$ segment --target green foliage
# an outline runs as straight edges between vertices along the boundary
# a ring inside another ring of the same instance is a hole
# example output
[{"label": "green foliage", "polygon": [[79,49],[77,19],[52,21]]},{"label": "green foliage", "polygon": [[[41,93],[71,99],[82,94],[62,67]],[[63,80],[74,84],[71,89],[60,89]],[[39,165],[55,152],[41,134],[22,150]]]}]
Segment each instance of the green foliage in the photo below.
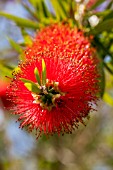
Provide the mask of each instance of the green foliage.
[{"label": "green foliage", "polygon": [[105,31],[111,31],[113,28],[113,19],[108,19],[100,23],[93,29],[92,34],[96,34],[97,35],[102,32]]},{"label": "green foliage", "polygon": [[39,28],[39,24],[36,22],[26,19],[22,18],[9,14],[8,14],[4,12],[0,11],[0,16],[2,16],[6,18],[15,22],[18,26],[23,27],[35,29]]}]

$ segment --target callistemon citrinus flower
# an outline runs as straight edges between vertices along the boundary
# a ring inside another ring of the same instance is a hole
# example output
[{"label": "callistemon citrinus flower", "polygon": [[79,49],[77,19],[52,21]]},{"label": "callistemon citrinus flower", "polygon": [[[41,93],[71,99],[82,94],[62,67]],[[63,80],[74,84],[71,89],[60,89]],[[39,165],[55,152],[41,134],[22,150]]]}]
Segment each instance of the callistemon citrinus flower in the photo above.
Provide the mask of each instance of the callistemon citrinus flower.
[{"label": "callistemon citrinus flower", "polygon": [[[7,91],[7,95],[9,100],[11,100],[10,110],[12,110],[14,114],[19,115],[20,126],[22,129],[25,125],[29,131],[36,130],[38,137],[42,134],[51,135],[57,133],[58,135],[66,133],[70,133],[78,126],[79,122],[83,123],[83,119],[88,116],[88,114],[93,108],[93,104],[97,102],[97,93],[99,92],[98,79],[99,75],[97,67],[97,59],[86,47],[86,54],[84,54],[82,47],[76,58],[61,56],[61,57],[51,51],[47,53],[45,52],[39,53],[38,52],[36,56],[29,60],[29,59],[19,65],[19,71],[14,73],[14,77]],[[76,45],[75,48],[76,51]]]}]

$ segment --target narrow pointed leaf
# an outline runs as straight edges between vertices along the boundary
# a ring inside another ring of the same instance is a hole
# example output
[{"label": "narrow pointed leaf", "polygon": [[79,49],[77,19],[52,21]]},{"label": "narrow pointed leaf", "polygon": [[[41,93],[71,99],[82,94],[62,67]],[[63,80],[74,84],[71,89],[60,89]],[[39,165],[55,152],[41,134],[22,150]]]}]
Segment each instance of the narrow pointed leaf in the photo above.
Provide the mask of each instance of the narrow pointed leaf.
[{"label": "narrow pointed leaf", "polygon": [[12,69],[11,69],[3,64],[2,64],[0,60],[0,78],[1,76],[5,77],[6,75],[10,77],[12,77]]},{"label": "narrow pointed leaf", "polygon": [[38,1],[34,0],[29,0],[29,1],[35,9],[35,14],[38,19],[38,21],[40,21],[43,25],[43,23],[46,24],[44,22],[46,18],[51,17],[52,17],[51,13],[49,11],[46,6],[45,1],[46,0],[36,0]]},{"label": "narrow pointed leaf", "polygon": [[41,92],[39,88],[38,88],[36,84],[28,83],[24,83],[25,87],[30,91],[34,93],[40,93]]},{"label": "narrow pointed leaf", "polygon": [[33,81],[23,78],[20,78],[20,80],[24,83],[30,83],[35,84]]},{"label": "narrow pointed leaf", "polygon": [[42,2],[42,6],[44,15],[46,18],[51,17],[52,17],[52,16],[47,7],[44,0]]},{"label": "narrow pointed leaf", "polygon": [[45,62],[42,58],[42,85],[45,85],[46,83],[46,67]]},{"label": "narrow pointed leaf", "polygon": [[20,54],[23,52],[22,47],[18,44],[12,39],[8,37],[9,38],[7,38],[11,46]]},{"label": "narrow pointed leaf", "polygon": [[56,17],[58,20],[62,19],[66,19],[66,17],[64,11],[63,11],[61,6],[58,1],[52,0],[51,0],[51,4],[52,4],[55,11]]},{"label": "narrow pointed leaf", "polygon": [[37,66],[34,70],[34,73],[37,81],[40,86],[41,84],[39,72],[37,68]]},{"label": "narrow pointed leaf", "polygon": [[106,11],[110,11],[108,13],[104,18],[104,20],[112,19],[113,17],[113,10],[112,11],[111,9]]},{"label": "narrow pointed leaf", "polygon": [[42,1],[43,0],[39,0],[39,2],[37,2],[37,9],[40,20],[43,20],[41,19],[45,17],[45,15],[43,10]]},{"label": "narrow pointed leaf", "polygon": [[[98,11],[94,12],[94,16],[95,15],[99,17],[104,17],[105,20],[106,18],[111,12],[112,11],[113,12],[111,9],[107,9],[107,10],[96,12]],[[91,15],[92,15],[92,14],[91,13]]]},{"label": "narrow pointed leaf", "polygon": [[19,26],[30,28],[34,29],[38,29],[40,27],[39,24],[39,23],[26,19],[15,16],[14,15],[8,14],[4,12],[0,11],[0,16],[2,16],[13,21]]},{"label": "narrow pointed leaf", "polygon": [[32,44],[33,43],[31,38],[25,30],[23,27],[21,30],[22,35],[24,39],[24,44],[27,46],[31,46]]},{"label": "narrow pointed leaf", "polygon": [[91,6],[91,9],[95,9],[96,8],[104,2],[106,1],[104,0],[97,0],[95,4]]},{"label": "narrow pointed leaf", "polygon": [[64,17],[68,17],[69,15],[69,3],[68,3],[65,1],[58,0],[59,4],[61,8],[61,10],[63,14]]},{"label": "narrow pointed leaf", "polygon": [[108,72],[113,75],[113,69],[109,66],[110,65],[104,62],[104,65]]},{"label": "narrow pointed leaf", "polygon": [[29,14],[30,12],[31,16],[33,16],[38,22],[39,20],[38,16],[35,10],[34,8],[34,10],[30,9],[30,7],[25,4],[27,3],[22,2],[23,7],[28,11]]},{"label": "narrow pointed leaf", "polygon": [[35,0],[28,0],[34,8],[37,8],[37,1]]},{"label": "narrow pointed leaf", "polygon": [[33,92],[34,93],[40,93],[41,91],[35,83],[30,80],[22,78],[19,79],[23,82],[25,86],[28,90]]},{"label": "narrow pointed leaf", "polygon": [[106,20],[98,24],[95,28],[90,31],[90,33],[94,34],[98,34],[104,31],[109,31],[113,29],[113,19],[110,19]]}]

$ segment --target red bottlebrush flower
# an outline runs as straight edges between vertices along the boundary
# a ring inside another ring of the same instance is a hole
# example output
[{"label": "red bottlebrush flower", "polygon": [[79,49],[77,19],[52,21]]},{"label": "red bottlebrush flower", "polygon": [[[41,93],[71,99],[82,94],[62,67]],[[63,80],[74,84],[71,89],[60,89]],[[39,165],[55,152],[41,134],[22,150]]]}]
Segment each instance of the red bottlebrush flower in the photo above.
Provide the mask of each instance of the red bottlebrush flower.
[{"label": "red bottlebrush flower", "polygon": [[[93,104],[97,102],[97,94],[99,91],[98,81],[97,61],[96,56],[95,58],[87,46],[85,53],[81,47],[81,51],[78,52],[78,56],[74,57],[70,57],[58,56],[57,52],[48,52],[38,53],[35,57],[30,60],[27,60],[19,65],[19,72],[15,73],[11,83],[7,91],[8,100],[12,100],[10,108],[14,114],[19,115],[19,121],[21,121],[20,127],[23,128],[25,125],[29,131],[36,129],[39,137],[41,134],[52,135],[55,133],[59,134],[70,133],[77,127],[79,122],[83,122],[83,120],[93,108]],[[77,47],[75,46],[75,52]],[[58,47],[60,48],[61,43]],[[79,43],[81,40],[78,40]],[[68,46],[66,43],[66,47]],[[61,50],[61,54],[63,53]],[[72,52],[72,56],[74,55]]]}]

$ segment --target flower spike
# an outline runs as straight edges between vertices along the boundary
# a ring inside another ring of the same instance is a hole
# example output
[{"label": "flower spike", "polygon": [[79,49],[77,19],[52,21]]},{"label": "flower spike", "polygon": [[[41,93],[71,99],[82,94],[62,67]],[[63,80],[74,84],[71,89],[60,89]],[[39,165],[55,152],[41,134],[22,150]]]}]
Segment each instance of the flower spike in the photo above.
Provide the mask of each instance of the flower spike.
[{"label": "flower spike", "polygon": [[66,25],[55,24],[55,25],[47,27],[41,30],[38,34],[36,38],[31,47],[26,48],[26,60],[19,65],[20,71],[14,73],[14,77],[7,91],[8,100],[11,100],[11,103],[9,107],[13,112],[13,114],[19,115],[20,127],[22,128],[26,126],[29,131],[36,130],[38,136],[44,134],[48,136],[50,135],[57,134],[71,133],[75,128],[79,126],[79,122],[84,124],[84,118],[88,118],[90,110],[91,111],[96,109],[94,107],[97,102],[99,98],[97,94],[100,92],[99,81],[100,74],[98,69],[98,65],[99,61],[95,53],[95,51],[90,45],[88,38],[84,37],[83,33]]}]

